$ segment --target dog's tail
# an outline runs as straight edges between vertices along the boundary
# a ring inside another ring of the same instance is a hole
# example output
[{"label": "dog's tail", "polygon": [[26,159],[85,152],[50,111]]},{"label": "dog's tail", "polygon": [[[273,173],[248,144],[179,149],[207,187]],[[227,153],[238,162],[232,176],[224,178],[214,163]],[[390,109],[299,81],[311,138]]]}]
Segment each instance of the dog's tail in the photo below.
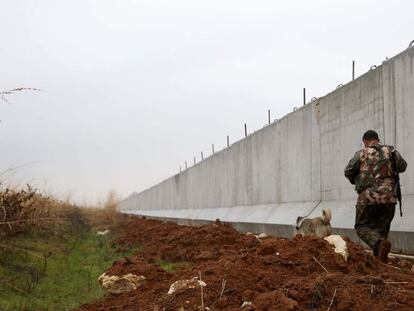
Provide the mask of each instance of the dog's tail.
[{"label": "dog's tail", "polygon": [[298,218],[297,216],[296,225],[296,229],[299,230],[301,221],[305,218],[307,217],[303,217],[299,216]]},{"label": "dog's tail", "polygon": [[326,208],[328,209],[323,209],[322,214],[322,222],[327,225],[328,223],[329,225],[332,218],[332,213],[330,208]]}]

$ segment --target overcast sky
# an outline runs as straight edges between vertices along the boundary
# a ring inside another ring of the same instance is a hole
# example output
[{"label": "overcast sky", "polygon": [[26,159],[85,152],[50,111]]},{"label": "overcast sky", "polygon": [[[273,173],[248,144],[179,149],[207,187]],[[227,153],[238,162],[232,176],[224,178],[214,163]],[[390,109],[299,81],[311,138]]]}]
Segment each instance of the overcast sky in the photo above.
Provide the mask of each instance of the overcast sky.
[{"label": "overcast sky", "polygon": [[199,161],[201,151],[208,155],[214,142],[217,151],[226,145],[226,134],[232,142],[244,136],[243,124],[247,123],[249,133],[262,127],[267,122],[267,109],[271,109],[272,119],[279,118],[302,104],[302,88],[306,86],[308,99],[322,96],[351,79],[351,62],[356,60],[356,75],[362,75],[372,66],[402,51],[414,37],[413,15],[414,1],[321,1],[241,1],[151,0],[147,1],[117,0],[31,0],[0,0],[0,91],[21,87],[37,87],[43,92],[25,92],[7,97],[10,103],[0,102],[0,172],[22,164],[36,162],[0,178],[16,183],[31,182],[41,189],[62,196],[70,195],[79,202],[91,202],[104,196],[109,189],[113,189],[123,196],[143,190],[177,173],[185,161],[192,163],[194,154]]}]

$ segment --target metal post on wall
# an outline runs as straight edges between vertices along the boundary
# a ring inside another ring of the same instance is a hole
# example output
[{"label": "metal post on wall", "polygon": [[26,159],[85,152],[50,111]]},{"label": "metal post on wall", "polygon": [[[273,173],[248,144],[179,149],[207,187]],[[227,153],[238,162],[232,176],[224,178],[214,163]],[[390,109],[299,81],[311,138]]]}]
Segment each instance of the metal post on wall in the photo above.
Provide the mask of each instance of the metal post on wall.
[{"label": "metal post on wall", "polygon": [[181,165],[179,168],[179,173],[181,173]]},{"label": "metal post on wall", "polygon": [[355,60],[353,60],[352,63],[352,80],[356,79],[355,78]]},{"label": "metal post on wall", "polygon": [[268,123],[270,126],[271,122],[271,116],[270,109],[268,109]]},{"label": "metal post on wall", "polygon": [[230,144],[229,143],[229,135],[227,135],[227,146],[228,148]]},{"label": "metal post on wall", "polygon": [[196,163],[196,157],[194,155],[194,166]]},{"label": "metal post on wall", "polygon": [[306,105],[306,88],[303,88],[303,105]]},{"label": "metal post on wall", "polygon": [[204,160],[203,153],[201,150],[201,160],[203,161]]},{"label": "metal post on wall", "polygon": [[247,137],[247,125],[245,122],[244,126],[245,134],[246,139]]},{"label": "metal post on wall", "polygon": [[212,152],[213,156],[215,152],[214,149],[214,144],[212,144]]},{"label": "metal post on wall", "polygon": [[185,169],[187,169],[188,168],[187,163],[187,161],[185,161]]}]

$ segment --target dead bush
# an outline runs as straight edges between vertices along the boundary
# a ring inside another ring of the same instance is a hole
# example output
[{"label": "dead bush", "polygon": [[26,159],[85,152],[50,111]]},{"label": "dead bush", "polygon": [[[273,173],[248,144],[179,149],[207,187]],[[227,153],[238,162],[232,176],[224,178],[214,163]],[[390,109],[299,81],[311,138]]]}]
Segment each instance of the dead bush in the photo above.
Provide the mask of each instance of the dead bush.
[{"label": "dead bush", "polygon": [[80,212],[76,212],[76,207],[68,203],[63,202],[52,197],[39,193],[28,185],[25,189],[12,189],[8,188],[0,190],[0,236],[3,237],[13,236],[20,233],[52,231],[56,232],[61,230],[70,223],[78,224],[87,220],[80,220]]}]

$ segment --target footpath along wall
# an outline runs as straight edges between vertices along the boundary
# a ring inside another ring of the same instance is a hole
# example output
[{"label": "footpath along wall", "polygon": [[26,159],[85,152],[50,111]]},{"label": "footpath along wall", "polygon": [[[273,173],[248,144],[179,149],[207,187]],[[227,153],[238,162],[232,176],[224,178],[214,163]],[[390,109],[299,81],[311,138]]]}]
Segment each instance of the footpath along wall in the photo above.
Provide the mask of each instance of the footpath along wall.
[{"label": "footpath along wall", "polygon": [[311,217],[319,216],[323,208],[331,208],[333,212],[332,225],[336,233],[347,235],[358,242],[353,229],[354,222],[356,194],[353,187],[343,175],[344,168],[356,150],[360,149],[362,134],[368,129],[376,129],[384,143],[396,146],[408,163],[407,172],[401,175],[404,215],[402,219],[396,211],[390,237],[394,250],[414,254],[414,179],[412,168],[414,164],[414,48],[410,48],[351,82],[287,115],[283,118],[239,141],[188,169],[140,193],[132,195],[120,202],[121,212],[176,221],[185,224],[198,224],[213,221],[218,218],[223,221],[233,223],[236,228],[242,231],[265,232],[269,234],[290,237],[292,233],[297,216],[311,213]]}]

